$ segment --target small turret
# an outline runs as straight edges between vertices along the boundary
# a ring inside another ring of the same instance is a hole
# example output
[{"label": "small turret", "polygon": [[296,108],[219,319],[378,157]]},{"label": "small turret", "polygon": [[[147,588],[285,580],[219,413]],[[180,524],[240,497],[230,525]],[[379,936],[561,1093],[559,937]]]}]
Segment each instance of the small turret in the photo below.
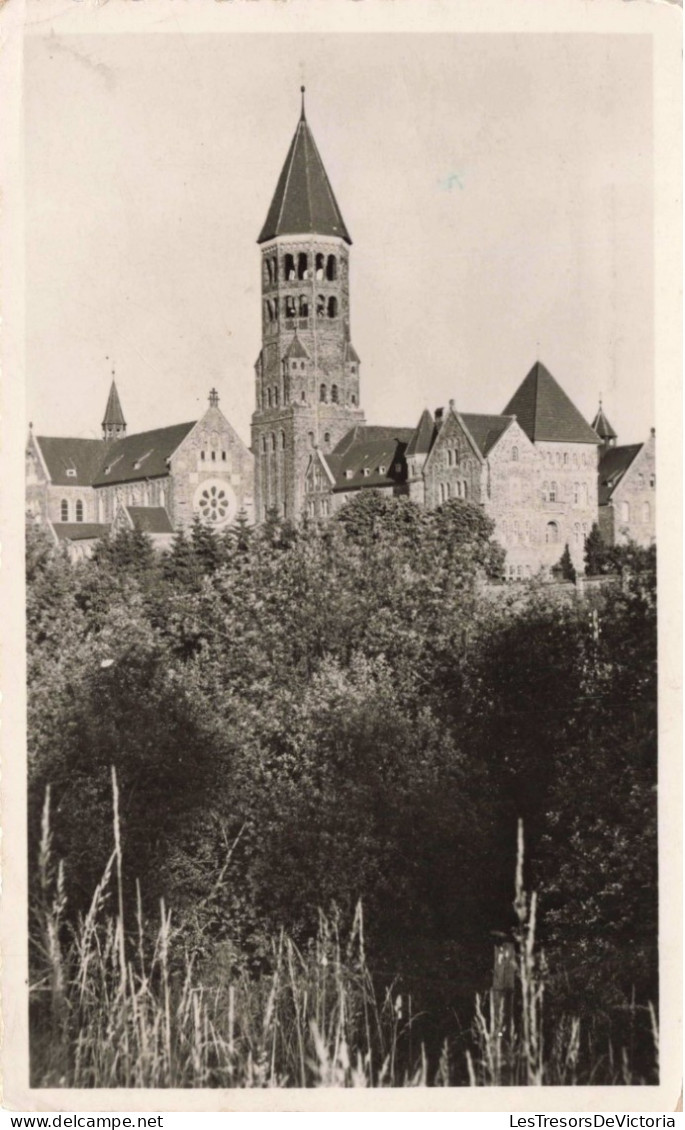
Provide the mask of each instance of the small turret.
[{"label": "small turret", "polygon": [[120,402],[116,386],[114,379],[111,386],[104,416],[102,423],[103,437],[106,440],[111,440],[123,437],[126,433],[126,424]]},{"label": "small turret", "polygon": [[599,407],[591,426],[602,441],[603,450],[616,445],[617,435],[608,420],[604,412],[601,398],[600,396]]}]

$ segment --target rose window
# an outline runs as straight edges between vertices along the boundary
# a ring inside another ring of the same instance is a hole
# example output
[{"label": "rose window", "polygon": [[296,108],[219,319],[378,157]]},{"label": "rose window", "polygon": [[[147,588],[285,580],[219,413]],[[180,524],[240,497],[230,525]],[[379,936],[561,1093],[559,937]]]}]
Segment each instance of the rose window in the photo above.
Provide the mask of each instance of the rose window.
[{"label": "rose window", "polygon": [[203,482],[196,491],[193,503],[194,511],[206,525],[216,528],[220,527],[231,521],[236,511],[236,501],[234,493],[228,484],[217,479]]}]

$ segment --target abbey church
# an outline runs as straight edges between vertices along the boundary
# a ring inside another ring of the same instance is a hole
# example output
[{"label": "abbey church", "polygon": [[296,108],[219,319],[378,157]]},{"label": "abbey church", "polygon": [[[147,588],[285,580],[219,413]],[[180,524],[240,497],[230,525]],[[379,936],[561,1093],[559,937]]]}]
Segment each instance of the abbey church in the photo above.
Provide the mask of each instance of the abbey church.
[{"label": "abbey church", "polygon": [[607,544],[633,539],[644,546],[655,540],[655,440],[653,430],[644,443],[621,447],[601,405],[591,424],[584,419],[553,375],[537,360],[503,407],[485,414],[463,413],[455,401],[422,416],[412,427],[366,425],[361,399],[360,362],[351,335],[349,268],[351,239],[305,116],[305,102],[259,238],[261,257],[262,346],[255,367],[255,401],[249,450],[223,414],[214,388],[202,419],[129,435],[114,382],[104,412],[101,440],[30,435],[27,447],[27,512],[32,519],[45,524],[57,542],[66,543],[74,557],[89,552],[99,538],[118,528],[144,529],[161,549],[169,546],[175,530],[186,528],[197,518],[220,531],[242,514],[249,522],[261,522],[273,509],[286,519],[324,520],[360,489],[407,496],[421,506],[436,507],[453,498],[475,501],[495,520],[495,537],[506,550],[508,576],[518,579],[555,566],[567,544],[576,568],[583,569],[584,540],[596,521]]}]

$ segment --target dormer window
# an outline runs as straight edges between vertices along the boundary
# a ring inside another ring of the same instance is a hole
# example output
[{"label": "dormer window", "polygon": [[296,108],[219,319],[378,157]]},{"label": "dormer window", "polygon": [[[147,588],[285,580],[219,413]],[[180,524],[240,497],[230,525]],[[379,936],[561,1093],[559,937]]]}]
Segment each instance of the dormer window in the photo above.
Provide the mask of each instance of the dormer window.
[{"label": "dormer window", "polygon": [[345,479],[349,479],[353,478],[354,474],[353,470],[348,468],[345,472]]},{"label": "dormer window", "polygon": [[71,477],[74,478],[77,476],[77,472],[76,468],[72,467],[70,467],[66,469],[66,473],[67,477]]},{"label": "dormer window", "polygon": [[152,452],[153,449],[150,449],[141,456],[139,458],[134,464],[134,469],[138,470],[143,463],[149,456]]},{"label": "dormer window", "polygon": [[386,469],[385,465],[379,465],[378,472],[381,476],[386,474]]},{"label": "dormer window", "polygon": [[369,477],[371,472],[370,468],[365,466],[362,470],[362,475],[365,477]]}]

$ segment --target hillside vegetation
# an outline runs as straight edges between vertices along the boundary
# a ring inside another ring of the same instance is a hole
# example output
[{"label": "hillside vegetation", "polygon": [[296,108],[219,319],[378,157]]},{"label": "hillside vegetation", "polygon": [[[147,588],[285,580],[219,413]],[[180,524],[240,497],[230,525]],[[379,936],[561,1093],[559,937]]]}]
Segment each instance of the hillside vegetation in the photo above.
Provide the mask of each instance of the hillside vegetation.
[{"label": "hillside vegetation", "polygon": [[[36,1084],[74,1081],[80,1063],[85,1085],[209,1085],[508,1081],[495,1073],[487,1008],[495,940],[513,936],[525,961],[524,919],[513,905],[518,820],[525,828],[526,856],[518,887],[537,894],[535,977],[544,988],[550,1055],[557,1040],[557,1068],[521,1081],[558,1082],[565,1070],[581,1081],[653,1081],[657,975],[656,740],[656,622],[654,554],[630,549],[621,578],[582,600],[552,600],[544,583],[503,587],[500,601],[482,595],[483,580],[501,577],[503,555],[480,508],[456,500],[433,512],[365,492],[325,527],[293,527],[274,520],[253,531],[243,523],[217,538],[198,525],[166,555],[156,555],[143,534],[123,534],[101,545],[91,560],[72,565],[32,529],[28,542],[29,768],[33,1073]],[[132,1074],[134,1030],[156,1053],[154,1073]],[[112,773],[117,787],[116,849],[113,856]],[[107,1061],[108,1041],[129,1051]],[[519,968],[517,1009],[527,1001]],[[513,1071],[513,1051],[499,1072]]]}]

